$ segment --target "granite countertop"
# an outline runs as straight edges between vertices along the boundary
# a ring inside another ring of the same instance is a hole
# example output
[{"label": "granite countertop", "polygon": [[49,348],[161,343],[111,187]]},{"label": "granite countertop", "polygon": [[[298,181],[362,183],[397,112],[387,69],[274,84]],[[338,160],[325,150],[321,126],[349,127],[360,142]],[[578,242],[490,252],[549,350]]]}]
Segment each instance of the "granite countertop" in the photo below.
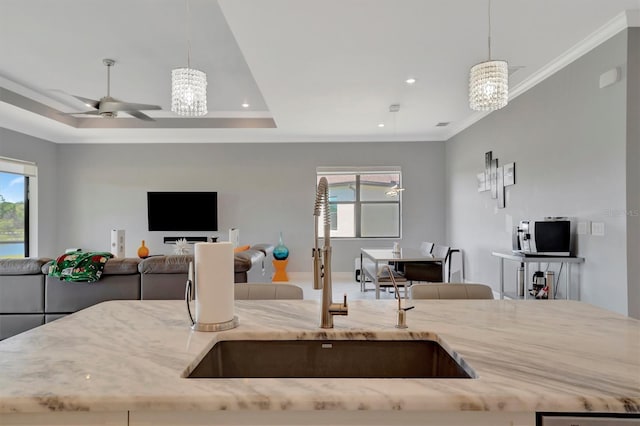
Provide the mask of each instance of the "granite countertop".
[{"label": "granite countertop", "polygon": [[[0,413],[59,411],[172,410],[421,410],[448,411],[471,410],[516,412],[567,411],[640,412],[640,321],[574,301],[418,300],[410,302],[417,307],[408,312],[408,330],[395,329],[395,300],[351,301],[347,317],[336,317],[334,330],[319,329],[319,301],[237,301],[235,311],[240,321],[239,328],[219,333],[190,332],[183,301],[120,301],[106,302],[0,342]],[[385,339],[436,337],[463,358],[479,377],[470,379],[184,379],[217,340],[286,338]]]}]

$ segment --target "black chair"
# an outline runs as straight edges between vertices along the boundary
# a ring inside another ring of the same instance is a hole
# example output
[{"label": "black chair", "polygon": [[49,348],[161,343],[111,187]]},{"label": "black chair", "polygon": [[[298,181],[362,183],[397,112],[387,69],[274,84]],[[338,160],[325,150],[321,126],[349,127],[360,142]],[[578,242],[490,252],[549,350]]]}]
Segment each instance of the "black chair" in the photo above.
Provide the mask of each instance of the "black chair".
[{"label": "black chair", "polygon": [[408,262],[404,264],[404,273],[405,279],[411,282],[415,281],[434,282],[443,282],[443,274],[451,249],[447,246],[434,245],[431,253],[434,257],[446,259],[441,262]]}]

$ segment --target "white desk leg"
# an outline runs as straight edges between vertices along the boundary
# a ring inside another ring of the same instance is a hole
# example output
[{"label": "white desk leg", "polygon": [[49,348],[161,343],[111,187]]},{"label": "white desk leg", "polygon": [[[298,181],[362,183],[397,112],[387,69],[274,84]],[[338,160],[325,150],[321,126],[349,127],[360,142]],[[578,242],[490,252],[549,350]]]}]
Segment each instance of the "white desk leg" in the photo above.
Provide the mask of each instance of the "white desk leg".
[{"label": "white desk leg", "polygon": [[504,260],[501,256],[500,258],[499,256],[500,279],[500,300],[504,299]]},{"label": "white desk leg", "polygon": [[361,292],[365,291],[366,278],[364,275],[364,268],[363,255],[361,251],[360,258],[360,272],[359,276],[360,282]]},{"label": "white desk leg", "polygon": [[565,278],[566,284],[566,300],[570,300],[570,274],[571,276],[570,269],[570,263],[566,263],[566,269],[567,269]]},{"label": "white desk leg", "polygon": [[378,264],[378,260],[374,261],[374,275],[373,279],[375,286],[375,293],[376,299],[380,299],[380,288],[378,280],[378,270],[379,265]]},{"label": "white desk leg", "polygon": [[524,262],[524,287],[523,296],[526,301],[528,294],[528,289],[529,269],[529,264],[528,262]]}]

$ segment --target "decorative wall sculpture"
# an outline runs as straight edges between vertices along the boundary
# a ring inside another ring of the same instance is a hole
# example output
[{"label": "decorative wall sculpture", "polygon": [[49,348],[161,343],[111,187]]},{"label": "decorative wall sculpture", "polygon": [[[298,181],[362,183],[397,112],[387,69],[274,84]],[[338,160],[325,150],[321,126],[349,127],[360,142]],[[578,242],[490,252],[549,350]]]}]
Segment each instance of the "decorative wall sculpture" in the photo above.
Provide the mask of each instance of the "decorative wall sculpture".
[{"label": "decorative wall sculpture", "polygon": [[491,198],[496,199],[498,208],[505,208],[505,186],[515,185],[515,162],[509,163],[502,167],[499,167],[499,163],[497,158],[493,158],[492,151],[485,153],[485,171],[477,174],[477,188],[478,192],[491,191]]}]

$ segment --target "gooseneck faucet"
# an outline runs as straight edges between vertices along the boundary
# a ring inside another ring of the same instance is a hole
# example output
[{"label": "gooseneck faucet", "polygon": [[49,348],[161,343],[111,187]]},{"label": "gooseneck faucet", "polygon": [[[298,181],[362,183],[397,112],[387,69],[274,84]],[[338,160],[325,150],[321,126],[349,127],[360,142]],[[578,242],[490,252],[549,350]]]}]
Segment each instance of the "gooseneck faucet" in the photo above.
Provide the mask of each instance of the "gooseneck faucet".
[{"label": "gooseneck faucet", "polygon": [[[333,303],[332,298],[331,263],[330,228],[331,228],[329,210],[328,183],[326,178],[322,177],[317,186],[314,209],[314,234],[315,238],[313,252],[313,289],[323,289],[322,298],[321,323],[321,328],[333,328],[333,316],[337,315],[348,316],[347,297],[345,293],[343,303]],[[324,220],[323,248],[319,248],[319,219],[323,212]]]},{"label": "gooseneck faucet", "polygon": [[397,319],[396,324],[396,328],[407,328],[406,319],[406,311],[410,310],[414,308],[414,306],[406,307],[402,308],[402,298],[400,297],[399,288],[395,280],[392,269],[389,265],[385,265],[386,268],[389,274],[390,279],[395,289],[395,296],[398,301]]}]

